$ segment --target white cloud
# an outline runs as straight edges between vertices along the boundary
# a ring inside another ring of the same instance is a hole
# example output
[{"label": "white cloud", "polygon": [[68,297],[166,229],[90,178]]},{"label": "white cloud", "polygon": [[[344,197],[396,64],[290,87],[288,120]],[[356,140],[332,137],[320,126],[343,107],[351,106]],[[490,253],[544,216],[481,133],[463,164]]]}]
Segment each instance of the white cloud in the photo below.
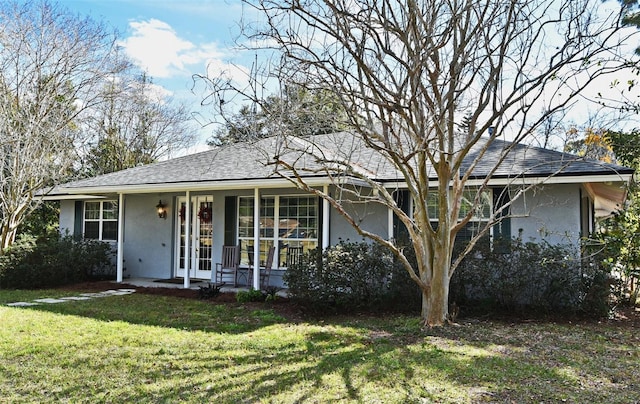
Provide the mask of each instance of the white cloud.
[{"label": "white cloud", "polygon": [[120,42],[128,56],[141,68],[149,73],[154,78],[166,78],[174,76],[187,76],[198,71],[202,71],[208,60],[222,58],[223,54],[215,43],[195,44],[182,38],[178,34],[168,23],[155,19],[143,21],[133,21],[128,24],[132,30],[132,35]]}]

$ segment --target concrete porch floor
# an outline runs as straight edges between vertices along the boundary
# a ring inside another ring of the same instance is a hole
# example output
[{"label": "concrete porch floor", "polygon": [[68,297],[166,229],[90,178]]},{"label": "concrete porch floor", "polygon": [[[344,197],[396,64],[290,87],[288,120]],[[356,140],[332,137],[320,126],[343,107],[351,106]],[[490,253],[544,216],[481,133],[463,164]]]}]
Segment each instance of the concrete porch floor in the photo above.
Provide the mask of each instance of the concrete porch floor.
[{"label": "concrete porch floor", "polygon": [[[156,278],[125,278],[122,283],[134,286],[151,288],[155,287],[170,288],[178,288],[183,289],[184,287],[183,283],[163,282]],[[240,286],[236,287],[228,286],[224,286],[219,290],[224,293],[235,293],[242,290],[249,290],[249,286]],[[189,289],[194,290],[198,290],[200,286],[207,286],[210,281],[206,280],[196,279],[200,282],[191,283]],[[277,296],[286,297],[287,293],[286,289],[282,289],[277,292]],[[115,280],[113,283],[118,284]]]}]

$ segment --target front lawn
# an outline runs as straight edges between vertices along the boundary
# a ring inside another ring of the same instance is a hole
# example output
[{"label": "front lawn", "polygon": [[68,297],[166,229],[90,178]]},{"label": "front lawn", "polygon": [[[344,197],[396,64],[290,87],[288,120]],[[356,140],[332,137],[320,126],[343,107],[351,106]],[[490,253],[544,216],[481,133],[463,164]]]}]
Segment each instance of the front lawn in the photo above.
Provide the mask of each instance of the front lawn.
[{"label": "front lawn", "polygon": [[[314,320],[287,320],[267,305],[220,304],[177,297],[135,294],[22,308],[0,307],[0,402],[332,402],[594,402],[623,403],[638,402],[640,395],[640,338],[637,328],[605,323],[510,323],[469,320],[441,329],[422,329],[416,316],[355,316]],[[27,293],[29,299],[74,294],[45,290]],[[0,302],[22,300],[19,292],[0,291]]]}]

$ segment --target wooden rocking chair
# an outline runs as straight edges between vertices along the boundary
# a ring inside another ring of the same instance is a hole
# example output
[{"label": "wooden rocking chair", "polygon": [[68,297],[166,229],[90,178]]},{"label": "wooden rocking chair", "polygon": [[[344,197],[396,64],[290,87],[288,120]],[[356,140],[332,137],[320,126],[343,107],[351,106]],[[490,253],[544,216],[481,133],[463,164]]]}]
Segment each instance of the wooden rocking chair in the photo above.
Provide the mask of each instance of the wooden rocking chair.
[{"label": "wooden rocking chair", "polygon": [[223,284],[223,278],[230,275],[233,276],[233,286],[237,287],[237,276],[240,254],[240,246],[223,246],[221,262],[216,264],[214,275],[213,283],[217,285]]},{"label": "wooden rocking chair", "polygon": [[[271,246],[268,251],[267,256],[264,267],[259,267],[260,273],[260,288],[262,289],[266,288],[269,284],[269,279],[273,264],[275,251],[275,247]],[[251,284],[253,278],[254,258],[253,250],[253,246],[248,246],[247,251],[249,260],[248,277],[248,283]]]}]

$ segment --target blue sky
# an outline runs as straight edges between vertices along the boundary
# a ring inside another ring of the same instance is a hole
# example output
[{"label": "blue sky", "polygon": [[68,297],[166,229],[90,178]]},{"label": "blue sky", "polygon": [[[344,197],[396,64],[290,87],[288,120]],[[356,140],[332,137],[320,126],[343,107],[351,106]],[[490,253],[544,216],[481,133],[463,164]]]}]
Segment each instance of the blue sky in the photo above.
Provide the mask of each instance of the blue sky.
[{"label": "blue sky", "polygon": [[[243,55],[234,49],[234,42],[238,34],[238,23],[242,15],[242,6],[238,0],[59,0],[58,3],[76,13],[102,21],[118,30],[122,46],[133,61],[142,69],[148,72],[156,84],[160,85],[174,97],[197,109],[202,96],[191,91],[193,74],[206,74],[208,67],[210,74],[217,74],[224,70],[232,73],[242,69]],[[210,127],[201,131],[202,144],[213,128]]]},{"label": "blue sky", "polygon": [[[77,13],[101,20],[117,29],[120,33],[121,45],[136,64],[151,75],[155,83],[161,86],[175,98],[185,103],[196,112],[208,112],[199,108],[204,94],[192,91],[193,83],[192,74],[207,74],[211,77],[218,77],[222,72],[239,83],[245,82],[255,55],[239,52],[233,44],[239,33],[238,23],[243,16],[243,7],[240,0],[56,0],[62,5]],[[578,123],[586,121],[591,113],[584,107],[570,119]],[[204,144],[215,128],[212,124],[200,130],[200,143]],[[610,87],[610,80],[605,78],[596,87],[600,92]],[[214,116],[204,114],[199,123],[209,122]],[[257,15],[244,11],[245,17],[260,19]],[[201,146],[190,151],[201,150]]]}]

